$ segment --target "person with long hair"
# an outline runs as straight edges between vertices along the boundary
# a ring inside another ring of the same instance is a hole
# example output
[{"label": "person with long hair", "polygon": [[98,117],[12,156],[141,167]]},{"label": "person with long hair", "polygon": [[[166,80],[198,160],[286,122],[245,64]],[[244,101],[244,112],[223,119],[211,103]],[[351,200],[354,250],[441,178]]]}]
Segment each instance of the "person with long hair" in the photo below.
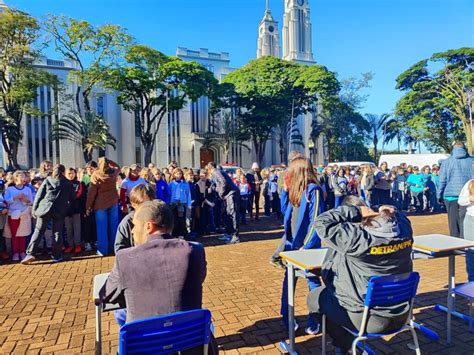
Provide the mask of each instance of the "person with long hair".
[{"label": "person with long hair", "polygon": [[342,203],[343,199],[346,197],[348,190],[348,180],[345,175],[345,172],[343,168],[339,168],[336,173],[336,174],[333,178],[333,182],[335,198],[335,208],[339,207]]},{"label": "person with long hair", "polygon": [[375,186],[375,181],[374,172],[371,166],[367,164],[361,164],[361,172],[360,179],[358,182],[358,193],[362,200],[370,207],[372,199],[372,192]]},{"label": "person with long hair", "polygon": [[26,257],[22,260],[21,264],[29,264],[35,261],[34,254],[39,247],[43,235],[47,228],[49,222],[52,222],[53,238],[53,262],[59,262],[63,260],[63,253],[62,249],[63,243],[63,235],[64,221],[70,206],[75,198],[75,194],[72,183],[65,177],[66,168],[61,163],[54,166],[51,176],[46,178],[37,192],[33,203],[32,214],[36,219],[36,224],[35,229],[28,246]]},{"label": "person with long hair", "polygon": [[76,168],[71,167],[67,169],[66,176],[72,185],[75,193],[75,200],[69,207],[65,220],[68,246],[65,250],[65,253],[71,253],[73,252],[77,254],[82,252],[81,218],[85,211],[86,193],[86,187],[84,183],[78,179]]},{"label": "person with long hair", "polygon": [[119,166],[114,162],[104,157],[99,158],[98,169],[93,174],[91,178],[90,187],[86,204],[86,215],[90,214],[94,211],[96,223],[97,237],[97,251],[100,256],[108,255],[113,253],[115,237],[119,222],[118,201],[116,186],[116,180],[120,170]]},{"label": "person with long hair", "polygon": [[[303,157],[298,157],[290,162],[288,171],[285,177],[284,186],[281,196],[282,213],[284,217],[284,243],[281,244],[282,251],[320,248],[321,244],[320,239],[314,228],[314,222],[317,216],[325,211],[325,206],[322,191],[310,160]],[[288,278],[287,271],[285,271],[281,301],[281,313],[285,326],[288,326]],[[307,334],[315,334],[319,332],[319,325],[311,317],[305,330]],[[319,278],[310,276],[307,280],[309,289],[312,290],[320,285]],[[296,322],[293,326],[297,328]]]}]

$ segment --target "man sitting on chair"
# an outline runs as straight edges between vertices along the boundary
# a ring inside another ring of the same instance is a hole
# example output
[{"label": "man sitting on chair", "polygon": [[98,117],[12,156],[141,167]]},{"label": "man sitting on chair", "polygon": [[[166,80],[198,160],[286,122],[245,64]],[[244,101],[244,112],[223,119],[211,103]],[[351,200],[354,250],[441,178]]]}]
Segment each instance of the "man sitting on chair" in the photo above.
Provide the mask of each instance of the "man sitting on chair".
[{"label": "man sitting on chair", "polygon": [[[381,206],[378,213],[353,201],[349,207],[345,202],[341,207],[326,212],[318,216],[315,223],[316,232],[330,249],[322,267],[322,275],[325,286],[317,288],[308,295],[308,307],[313,316],[320,318],[322,314],[326,314],[327,330],[333,341],[333,345],[344,353],[350,349],[354,337],[342,327],[356,331],[360,330],[364,306],[364,301],[369,279],[373,276],[384,276],[412,272],[411,254],[413,241],[410,221],[391,206]],[[381,333],[400,328],[406,321],[410,306],[407,302],[392,307],[376,308],[372,311],[368,321],[367,333]]]},{"label": "man sitting on chair", "polygon": [[[104,303],[117,303],[127,308],[116,312],[117,323],[121,326],[127,322],[183,311],[202,308],[202,285],[206,276],[206,262],[204,248],[200,243],[189,242],[171,237],[171,232],[173,228],[173,215],[171,209],[163,202],[159,200],[143,202],[136,211],[133,218],[133,228],[132,232],[135,246],[117,252],[113,268],[105,284],[100,292],[100,296]],[[217,352],[213,337],[209,349],[211,354]],[[186,354],[195,353],[186,351]]]}]

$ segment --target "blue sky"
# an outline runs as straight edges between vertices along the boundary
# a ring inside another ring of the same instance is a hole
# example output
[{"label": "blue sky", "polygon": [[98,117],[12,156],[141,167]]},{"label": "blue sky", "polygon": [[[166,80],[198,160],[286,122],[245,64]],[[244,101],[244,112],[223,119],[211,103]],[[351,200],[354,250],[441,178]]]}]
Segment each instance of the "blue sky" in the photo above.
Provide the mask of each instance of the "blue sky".
[{"label": "blue sky", "polygon": [[[362,111],[379,114],[391,111],[401,94],[394,88],[396,76],[414,63],[436,52],[466,46],[474,46],[474,0],[310,0],[313,33],[313,49],[315,61],[338,73],[341,78],[356,76],[363,72],[372,71],[375,75],[372,86],[367,92],[370,96]],[[7,4],[41,17],[48,13],[63,14],[87,20],[94,24],[114,23],[124,26],[140,42],[151,46],[168,54],[175,54],[177,45],[194,49],[203,47],[213,51],[230,52],[232,67],[239,67],[255,57],[257,38],[257,28],[265,7],[265,0],[63,0],[4,0]],[[273,15],[278,20],[281,33],[284,0],[269,0]]]}]

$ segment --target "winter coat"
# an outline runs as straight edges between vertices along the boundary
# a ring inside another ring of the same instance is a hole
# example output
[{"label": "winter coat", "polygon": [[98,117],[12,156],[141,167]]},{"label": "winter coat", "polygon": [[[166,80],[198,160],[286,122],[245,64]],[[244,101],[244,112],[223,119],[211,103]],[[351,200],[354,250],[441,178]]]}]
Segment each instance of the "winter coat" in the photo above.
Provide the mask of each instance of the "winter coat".
[{"label": "winter coat", "polygon": [[465,183],[472,178],[472,169],[473,159],[464,148],[454,148],[450,157],[445,160],[441,163],[439,175],[439,188],[437,191],[437,195],[438,199],[445,197],[458,197]]},{"label": "winter coat", "polygon": [[102,175],[97,171],[94,172],[91,178],[88,194],[87,196],[86,209],[92,209],[97,210],[104,209],[108,209],[112,207],[117,204],[118,200],[118,196],[116,184],[116,180],[119,170],[117,169],[110,169],[109,172],[104,175]]},{"label": "winter coat", "polygon": [[60,219],[66,216],[70,206],[73,202],[75,198],[75,194],[71,182],[64,177],[55,178],[51,177],[46,178],[38,190],[33,203],[32,213],[37,217],[43,217],[49,214],[54,218]]}]

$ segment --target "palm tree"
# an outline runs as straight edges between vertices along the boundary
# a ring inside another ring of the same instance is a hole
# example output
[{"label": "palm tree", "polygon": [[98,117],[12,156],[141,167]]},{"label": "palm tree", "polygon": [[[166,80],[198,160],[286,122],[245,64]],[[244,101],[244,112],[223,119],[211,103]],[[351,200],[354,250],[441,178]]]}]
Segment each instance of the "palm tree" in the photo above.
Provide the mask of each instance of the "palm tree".
[{"label": "palm tree", "polygon": [[81,145],[85,161],[87,162],[92,160],[92,154],[95,149],[105,149],[108,145],[116,149],[116,139],[109,133],[109,126],[103,117],[92,112],[87,112],[82,116],[77,113],[66,114],[53,125],[52,130],[52,139],[59,140],[69,140]]},{"label": "palm tree", "polygon": [[384,142],[390,142],[394,140],[395,138],[397,141],[398,153],[402,152],[401,151],[401,147],[400,146],[402,141],[402,137],[403,129],[401,121],[399,117],[395,116],[389,119],[385,122],[384,129]]},{"label": "palm tree", "polygon": [[375,114],[366,114],[365,117],[369,125],[370,129],[371,138],[374,148],[374,160],[377,161],[378,157],[378,149],[377,147],[380,135],[384,126],[385,122],[390,118],[390,114],[385,113],[379,116]]}]

